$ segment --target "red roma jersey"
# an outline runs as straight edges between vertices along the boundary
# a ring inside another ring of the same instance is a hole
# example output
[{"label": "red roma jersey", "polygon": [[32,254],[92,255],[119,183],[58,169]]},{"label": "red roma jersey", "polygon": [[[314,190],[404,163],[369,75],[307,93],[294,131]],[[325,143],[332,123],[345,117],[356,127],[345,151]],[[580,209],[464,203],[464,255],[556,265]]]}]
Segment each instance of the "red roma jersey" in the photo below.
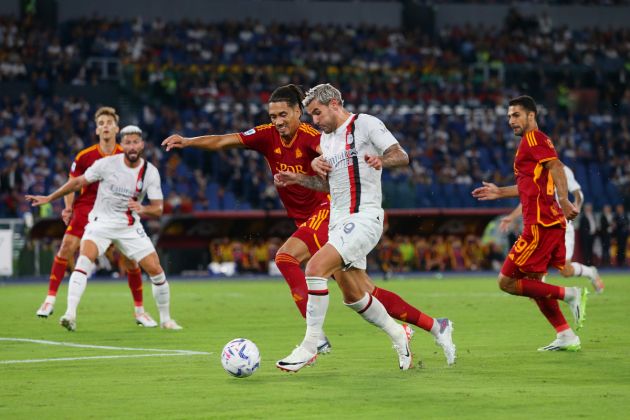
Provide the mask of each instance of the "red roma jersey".
[{"label": "red roma jersey", "polygon": [[[103,157],[111,156],[103,153],[98,143],[97,144],[84,149],[77,154],[71,167],[70,174],[71,177],[77,177],[83,175],[88,168],[97,160]],[[80,195],[75,200],[73,206],[74,211],[79,210],[91,211],[96,198],[99,182],[95,182],[81,189]],[[112,155],[124,152],[119,144],[116,144]]]},{"label": "red roma jersey", "polygon": [[522,208],[524,226],[538,224],[546,227],[554,225],[566,225],[565,217],[555,198],[555,187],[550,171],[543,167],[543,163],[558,158],[552,142],[544,133],[536,130],[527,133],[522,137],[514,160],[514,171]]},{"label": "red roma jersey", "polygon": [[[241,142],[248,148],[255,150],[264,155],[271,170],[274,175],[280,171],[287,171],[305,174],[309,176],[316,175],[311,166],[311,161],[319,155],[317,149],[320,139],[320,133],[309,124],[301,123],[296,133],[288,145],[284,143],[275,127],[271,124],[261,125],[239,134]],[[324,203],[329,202],[328,194],[303,187],[299,185],[293,185],[278,189],[279,195],[290,217],[294,219],[298,225],[304,222]]]}]

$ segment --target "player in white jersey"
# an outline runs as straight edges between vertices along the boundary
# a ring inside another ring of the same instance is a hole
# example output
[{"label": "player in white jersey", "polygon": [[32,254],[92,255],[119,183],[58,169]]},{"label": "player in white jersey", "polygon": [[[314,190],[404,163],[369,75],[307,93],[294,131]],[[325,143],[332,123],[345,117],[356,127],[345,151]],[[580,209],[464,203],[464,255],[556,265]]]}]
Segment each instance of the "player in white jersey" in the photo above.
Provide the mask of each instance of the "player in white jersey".
[{"label": "player in white jersey", "polygon": [[[81,176],[72,178],[60,188],[48,196],[37,196],[27,195],[26,199],[36,206],[51,202],[94,182],[99,182],[97,196],[81,241],[80,254],[70,279],[67,310],[60,320],[61,325],[70,331],[76,330],[76,311],[96,259],[105,252],[112,242],[128,259],[137,261],[148,274],[152,282],[153,294],[160,313],[160,324],[163,329],[182,329],[170,316],[170,289],[153,244],[146,234],[140,222],[140,216],[159,217],[163,211],[163,197],[158,170],[151,164],[141,157],[144,146],[141,130],[135,126],[126,126],[121,132],[123,153],[103,158],[97,161]],[[141,203],[146,194],[151,204],[144,206]]]},{"label": "player in white jersey", "polygon": [[[574,251],[575,241],[575,229],[572,221],[567,220],[565,236],[566,263],[560,272],[563,277],[588,277],[596,293],[602,293],[604,289],[604,284],[600,276],[596,267],[583,265],[577,262],[571,262]],[[574,196],[574,205],[579,211],[584,201],[581,187],[575,178],[573,171],[565,165],[564,170],[566,177],[569,192]],[[502,232],[507,232],[515,221],[522,213],[522,207],[520,203],[509,215],[502,218],[499,227]]]},{"label": "player in white jersey", "polygon": [[[367,321],[381,328],[389,335],[398,354],[400,370],[406,370],[413,366],[409,342],[413,331],[406,325],[397,324],[377,298],[366,291],[366,285],[369,281],[366,271],[366,255],[377,245],[383,230],[383,218],[381,182],[382,169],[408,165],[408,156],[382,122],[373,116],[362,114],[352,114],[344,109],[340,91],[329,84],[322,84],[315,87],[307,93],[303,103],[314,122],[323,131],[320,142],[322,156],[314,161],[313,167],[321,176],[310,176],[289,172],[277,173],[274,179],[277,185],[284,186],[296,183],[311,188],[331,192],[331,215],[328,241],[308,262],[305,270],[308,288],[307,323],[306,333],[303,341],[291,354],[275,364],[284,371],[296,371],[314,362],[317,356],[317,341],[323,332],[323,325],[328,305],[327,279],[333,274],[342,292],[345,304],[358,313]],[[447,318],[436,319],[430,331],[444,351],[448,365],[455,362],[455,347],[452,341],[452,324]]]}]

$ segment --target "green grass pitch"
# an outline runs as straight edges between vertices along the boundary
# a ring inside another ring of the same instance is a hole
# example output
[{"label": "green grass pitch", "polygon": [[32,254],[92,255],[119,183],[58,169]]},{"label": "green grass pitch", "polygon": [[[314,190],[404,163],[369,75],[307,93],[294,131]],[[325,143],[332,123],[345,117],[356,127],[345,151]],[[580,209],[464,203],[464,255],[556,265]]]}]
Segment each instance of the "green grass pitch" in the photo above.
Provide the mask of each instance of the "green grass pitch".
[{"label": "green grass pitch", "polygon": [[[590,295],[585,326],[581,332],[582,352],[541,353],[535,350],[553,340],[554,332],[531,300],[501,293],[492,277],[396,280],[377,284],[396,292],[431,316],[449,316],[455,323],[454,339],[459,350],[456,366],[447,367],[441,351],[426,332],[417,330],[411,346],[422,367],[406,372],[398,371],[396,355],[387,336],[344,306],[336,285],[330,283],[331,299],[325,329],[333,345],[333,353],[319,358],[315,366],[290,375],[275,368],[274,361],[288,354],[303,337],[304,327],[283,281],[171,281],[173,317],[186,329],[177,332],[135,327],[130,295],[125,281],[89,283],[79,310],[78,330],[71,334],[57,324],[65,308],[67,281],[62,284],[54,316],[46,321],[33,315],[45,293],[45,284],[9,285],[0,288],[0,337],[66,342],[96,346],[197,351],[211,353],[170,356],[162,352],[58,346],[29,342],[0,340],[0,418],[248,418],[407,419],[464,418],[497,419],[627,418],[630,407],[630,275],[605,275],[606,287],[603,295]],[[260,369],[250,378],[236,379],[223,372],[219,361],[222,345],[237,337],[247,337],[257,344],[263,357]],[[149,284],[145,284],[145,307],[157,318]],[[65,358],[77,360],[10,363],[6,361]],[[585,279],[573,279],[570,283],[586,285]],[[552,275],[551,282],[569,284]]]}]

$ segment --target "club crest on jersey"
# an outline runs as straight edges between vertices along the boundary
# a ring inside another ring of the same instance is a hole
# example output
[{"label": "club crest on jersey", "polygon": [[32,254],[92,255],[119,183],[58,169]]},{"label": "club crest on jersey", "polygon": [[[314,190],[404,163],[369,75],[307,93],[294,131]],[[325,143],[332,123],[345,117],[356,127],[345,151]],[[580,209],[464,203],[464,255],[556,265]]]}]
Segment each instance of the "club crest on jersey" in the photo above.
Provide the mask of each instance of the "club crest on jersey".
[{"label": "club crest on jersey", "polygon": [[274,152],[275,154],[279,154],[281,155],[282,153],[280,148],[279,147],[275,149]]},{"label": "club crest on jersey", "polygon": [[300,149],[297,149],[295,153],[295,157],[297,158],[301,158],[303,155]]},{"label": "club crest on jersey", "polygon": [[351,144],[354,143],[354,136],[352,134],[348,134],[347,139],[347,144]]},{"label": "club crest on jersey", "polygon": [[255,134],[256,132],[255,128],[251,128],[253,129],[248,130],[243,133],[244,136],[249,136]]}]

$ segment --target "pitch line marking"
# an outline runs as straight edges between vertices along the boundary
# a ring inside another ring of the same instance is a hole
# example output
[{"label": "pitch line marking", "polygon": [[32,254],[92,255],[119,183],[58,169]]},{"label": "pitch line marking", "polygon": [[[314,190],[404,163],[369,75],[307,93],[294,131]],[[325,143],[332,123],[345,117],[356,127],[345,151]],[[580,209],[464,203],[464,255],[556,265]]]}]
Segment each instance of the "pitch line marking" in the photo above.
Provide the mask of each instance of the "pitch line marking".
[{"label": "pitch line marking", "polygon": [[0,337],[0,341],[4,341],[21,342],[48,345],[52,345],[79,348],[102,349],[107,350],[130,351],[140,351],[159,352],[155,353],[130,355],[85,356],[81,357],[47,358],[47,359],[0,360],[0,364],[35,363],[84,360],[105,359],[133,358],[146,357],[163,357],[180,356],[203,355],[210,355],[214,353],[186,350],[164,349],[136,348],[111,346],[102,346],[44,340],[4,337]]}]

